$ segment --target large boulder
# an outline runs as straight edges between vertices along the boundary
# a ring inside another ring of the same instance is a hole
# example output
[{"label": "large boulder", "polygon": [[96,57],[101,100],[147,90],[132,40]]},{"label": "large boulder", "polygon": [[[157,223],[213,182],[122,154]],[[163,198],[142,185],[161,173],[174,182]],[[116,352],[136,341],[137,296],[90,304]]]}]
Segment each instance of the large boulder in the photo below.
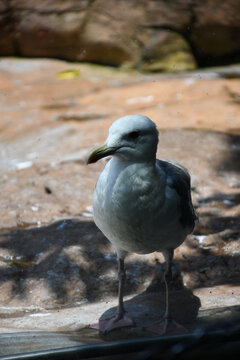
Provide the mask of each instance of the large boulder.
[{"label": "large boulder", "polygon": [[201,66],[216,65],[240,61],[240,4],[238,0],[232,0],[220,3],[216,0],[196,1],[184,0],[174,0],[170,2],[149,0],[112,1],[108,2],[101,0],[92,1],[88,0],[45,0],[37,3],[33,0],[10,0],[1,0],[0,7],[0,55],[14,55],[43,57],[54,57],[87,62],[92,62],[117,66],[129,66],[147,70],[182,70],[195,67],[196,63]]},{"label": "large boulder", "polygon": [[7,55],[12,55],[15,53],[13,37],[12,36],[12,28],[13,24],[12,20],[10,16],[9,6],[7,2],[5,1],[1,1],[0,4],[0,30],[1,28],[0,35],[0,55],[6,54]]},{"label": "large boulder", "polygon": [[195,1],[193,16],[193,22],[187,37],[197,60],[201,66],[208,66],[210,65],[231,63],[240,61],[240,2],[237,0],[231,0],[219,2],[218,0],[210,0],[204,1]]}]

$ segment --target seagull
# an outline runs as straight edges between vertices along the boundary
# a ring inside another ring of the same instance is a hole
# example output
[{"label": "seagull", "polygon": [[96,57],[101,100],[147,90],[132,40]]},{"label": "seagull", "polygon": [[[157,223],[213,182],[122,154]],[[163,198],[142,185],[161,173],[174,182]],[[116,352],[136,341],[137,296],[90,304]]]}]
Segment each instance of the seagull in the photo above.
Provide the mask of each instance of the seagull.
[{"label": "seagull", "polygon": [[168,287],[166,279],[173,257],[174,249],[183,243],[187,235],[193,231],[197,217],[192,203],[191,196],[190,176],[186,168],[173,161],[156,159],[156,154],[158,142],[158,131],[154,122],[144,115],[128,115],[113,122],[109,130],[109,135],[105,143],[91,152],[87,160],[87,164],[92,164],[105,157],[112,155],[99,177],[95,189],[93,199],[93,212],[96,225],[114,246],[116,250],[118,262],[118,278],[119,282],[118,295],[118,305],[116,314],[108,319],[100,320],[98,328],[102,333],[107,333],[115,329],[134,325],[134,321],[128,316],[124,307],[123,296],[124,281],[126,277],[125,273],[124,260],[128,253],[147,254],[154,252],[162,252],[166,263],[162,281],[165,283],[166,293],[165,315],[148,329],[160,335],[166,333],[169,325],[175,325],[178,330],[184,328],[170,318],[168,308]]}]

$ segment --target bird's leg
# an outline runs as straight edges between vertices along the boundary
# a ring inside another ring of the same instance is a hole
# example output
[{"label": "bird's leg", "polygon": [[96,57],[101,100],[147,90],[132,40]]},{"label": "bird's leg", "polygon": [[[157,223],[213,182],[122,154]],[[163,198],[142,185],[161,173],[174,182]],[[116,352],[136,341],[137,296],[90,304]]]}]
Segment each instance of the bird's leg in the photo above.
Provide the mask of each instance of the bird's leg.
[{"label": "bird's leg", "polygon": [[124,263],[124,260],[120,258],[118,258],[118,298],[118,307],[117,316],[120,320],[123,317],[126,312],[125,308],[124,310],[123,296],[124,282],[125,284],[126,275]]},{"label": "bird's leg", "polygon": [[132,319],[126,315],[126,311],[124,307],[123,298],[123,290],[126,276],[125,271],[124,263],[124,259],[118,257],[118,279],[119,283],[118,290],[118,304],[117,313],[111,317],[105,319],[99,320],[99,328],[100,332],[105,333],[105,334],[115,329],[132,326],[134,325],[134,323]]},{"label": "bird's leg", "polygon": [[181,274],[181,270],[178,264],[173,261],[173,257],[174,253],[173,249],[170,249],[165,252],[163,252],[166,264],[166,273],[167,279],[173,280],[177,280]]},{"label": "bird's leg", "polygon": [[163,275],[162,279],[165,285],[165,309],[163,317],[158,321],[154,323],[149,326],[145,327],[145,330],[147,330],[159,335],[171,334],[178,333],[186,333],[187,331],[184,327],[173,320],[169,315],[169,291],[166,276],[169,272],[173,257],[173,251],[171,248],[170,250],[164,251],[163,254],[165,259],[166,265]]},{"label": "bird's leg", "polygon": [[169,293],[168,284],[166,279],[166,275],[168,271],[168,268],[167,271],[164,272],[164,276],[163,279],[165,286],[165,312],[163,318],[168,319],[169,315]]},{"label": "bird's leg", "polygon": [[163,274],[162,281],[165,285],[165,309],[164,314],[161,320],[151,325],[148,329],[149,330],[153,332],[155,332],[161,335],[165,334],[167,331],[168,322],[169,318],[169,293],[168,284],[166,278],[166,276],[169,272],[170,267],[173,257],[173,250],[162,253],[164,254],[165,262],[165,268]]}]

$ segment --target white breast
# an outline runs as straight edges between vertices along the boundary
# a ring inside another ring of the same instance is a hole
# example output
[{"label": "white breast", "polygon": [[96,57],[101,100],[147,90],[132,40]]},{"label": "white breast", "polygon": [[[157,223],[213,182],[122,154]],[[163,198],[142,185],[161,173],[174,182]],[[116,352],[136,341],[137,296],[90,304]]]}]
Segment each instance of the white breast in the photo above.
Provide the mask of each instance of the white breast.
[{"label": "white breast", "polygon": [[130,163],[118,161],[113,158],[109,162],[100,176],[95,189],[93,206],[94,208],[94,219],[97,225],[105,235],[116,247],[129,252],[144,253],[149,253],[155,251],[161,251],[167,248],[176,247],[183,241],[186,235],[179,221],[180,213],[179,198],[176,192],[167,185],[165,173],[158,169],[152,164]]}]

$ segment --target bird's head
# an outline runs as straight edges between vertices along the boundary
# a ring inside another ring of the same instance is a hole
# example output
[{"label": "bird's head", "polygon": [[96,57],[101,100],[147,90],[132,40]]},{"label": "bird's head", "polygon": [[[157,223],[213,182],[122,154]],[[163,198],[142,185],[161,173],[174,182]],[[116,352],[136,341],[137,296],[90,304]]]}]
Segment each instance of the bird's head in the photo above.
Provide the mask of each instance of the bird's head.
[{"label": "bird's head", "polygon": [[151,121],[148,117],[139,115],[128,115],[117,120],[112,124],[109,130],[109,135],[105,143],[101,146],[93,150],[88,157],[87,164],[93,163],[106,156],[113,155],[121,160],[139,162],[155,160],[158,141],[158,131],[154,122]]}]

